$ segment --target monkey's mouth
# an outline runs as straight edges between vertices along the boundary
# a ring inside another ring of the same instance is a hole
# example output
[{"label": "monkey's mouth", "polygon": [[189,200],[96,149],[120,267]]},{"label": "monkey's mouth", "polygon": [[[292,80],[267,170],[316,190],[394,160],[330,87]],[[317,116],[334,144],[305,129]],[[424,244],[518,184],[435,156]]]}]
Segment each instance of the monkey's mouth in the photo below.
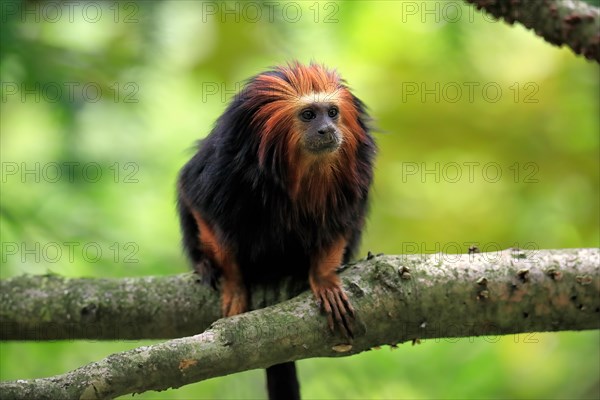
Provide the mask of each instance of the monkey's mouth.
[{"label": "monkey's mouth", "polygon": [[319,134],[311,135],[305,138],[304,142],[304,146],[307,151],[315,155],[330,153],[335,151],[339,148],[341,144],[341,140],[336,133],[327,133],[325,134]]}]

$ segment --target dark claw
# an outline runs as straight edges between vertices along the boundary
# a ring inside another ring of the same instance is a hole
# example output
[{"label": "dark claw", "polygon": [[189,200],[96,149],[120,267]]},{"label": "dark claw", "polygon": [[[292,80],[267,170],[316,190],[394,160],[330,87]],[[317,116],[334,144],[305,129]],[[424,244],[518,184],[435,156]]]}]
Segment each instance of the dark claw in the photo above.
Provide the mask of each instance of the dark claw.
[{"label": "dark claw", "polygon": [[329,303],[327,299],[325,298],[325,294],[321,292],[319,295],[318,301],[320,308],[322,308],[325,312],[327,316],[328,320],[328,325],[331,331],[335,330],[334,329],[334,325],[331,312],[331,308]]},{"label": "dark claw", "polygon": [[340,324],[342,323],[342,315],[340,314],[340,310],[338,306],[338,302],[336,300],[336,294],[329,290],[327,291],[328,299],[328,300],[331,306],[332,312],[333,310],[333,315],[337,323]]},{"label": "dark claw", "polygon": [[335,287],[333,288],[324,288],[318,291],[317,300],[321,308],[326,313],[329,329],[333,332],[335,332],[336,325],[345,338],[349,339],[353,338],[352,325],[352,320],[355,314],[355,312],[345,292],[340,287]]},{"label": "dark claw", "polygon": [[340,291],[343,302],[344,307],[349,311],[351,316],[354,317],[355,315],[355,311],[350,302],[349,299],[344,291]]}]

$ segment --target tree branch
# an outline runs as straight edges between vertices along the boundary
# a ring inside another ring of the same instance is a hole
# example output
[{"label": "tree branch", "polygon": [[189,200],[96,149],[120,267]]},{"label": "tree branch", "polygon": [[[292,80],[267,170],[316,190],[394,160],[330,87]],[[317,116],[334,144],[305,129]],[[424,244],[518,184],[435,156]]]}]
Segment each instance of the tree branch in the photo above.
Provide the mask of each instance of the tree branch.
[{"label": "tree branch", "polygon": [[498,19],[502,18],[510,24],[518,22],[530,29],[550,43],[559,46],[564,44],[571,48],[574,52],[600,63],[600,9],[581,1],[575,0],[465,0],[480,9],[484,10]]},{"label": "tree branch", "polygon": [[[55,274],[43,275],[24,275],[0,281],[0,340],[60,340],[91,339],[95,340],[166,339],[193,335],[203,331],[213,322],[221,317],[219,293],[209,286],[200,283],[200,278],[194,272],[179,275],[114,279],[82,278],[66,278]],[[277,291],[260,288],[253,292],[251,304],[256,309],[284,301],[306,290],[306,285],[298,286],[287,280]]]},{"label": "tree branch", "polygon": [[130,278],[120,279],[66,278],[56,275],[31,276],[26,275],[0,281],[0,340],[116,339],[171,338],[192,335],[201,332],[220,317],[217,292],[209,287],[195,282],[198,277],[190,273],[175,276]]},{"label": "tree branch", "polygon": [[[394,344],[417,339],[505,334],[527,332],[594,329],[600,329],[600,249],[571,249],[536,251],[508,250],[503,252],[460,255],[444,254],[378,257],[352,265],[342,275],[344,285],[358,313],[355,328],[356,337],[352,343],[329,333],[326,322],[308,292],[275,306],[216,321],[205,333],[112,355],[105,359],[52,378],[4,382],[0,384],[0,397],[21,399],[38,398],[81,398],[104,399],[126,394],[177,387],[206,379],[292,360],[316,357],[348,356],[385,344]],[[176,299],[171,297],[156,305],[157,310]],[[163,284],[177,282],[173,277],[164,279]],[[187,286],[194,282],[188,277]]]}]

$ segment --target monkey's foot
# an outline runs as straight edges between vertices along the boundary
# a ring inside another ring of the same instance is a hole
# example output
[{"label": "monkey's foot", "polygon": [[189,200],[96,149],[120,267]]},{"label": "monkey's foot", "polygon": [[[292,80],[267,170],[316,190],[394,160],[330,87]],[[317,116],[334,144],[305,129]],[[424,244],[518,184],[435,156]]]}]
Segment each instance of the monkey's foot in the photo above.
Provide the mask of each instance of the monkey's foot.
[{"label": "monkey's foot", "polygon": [[352,327],[352,323],[355,315],[354,310],[347,296],[340,285],[333,284],[331,285],[317,285],[313,286],[313,291],[318,302],[327,315],[328,324],[331,331],[334,332],[336,324],[342,334],[349,339],[353,337]]},{"label": "monkey's foot", "polygon": [[248,308],[247,303],[247,296],[245,290],[223,290],[221,302],[221,307],[222,315],[226,317],[236,315],[246,312]]}]

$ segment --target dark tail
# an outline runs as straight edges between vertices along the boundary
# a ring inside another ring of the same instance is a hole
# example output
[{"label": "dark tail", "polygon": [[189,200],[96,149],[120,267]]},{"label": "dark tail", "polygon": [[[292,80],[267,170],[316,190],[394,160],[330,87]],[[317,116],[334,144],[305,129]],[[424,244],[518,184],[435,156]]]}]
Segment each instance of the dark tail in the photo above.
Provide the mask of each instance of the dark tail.
[{"label": "dark tail", "polygon": [[266,369],[268,394],[270,400],[300,400],[299,384],[297,378],[295,363],[293,362],[286,362],[286,363],[274,365]]}]

